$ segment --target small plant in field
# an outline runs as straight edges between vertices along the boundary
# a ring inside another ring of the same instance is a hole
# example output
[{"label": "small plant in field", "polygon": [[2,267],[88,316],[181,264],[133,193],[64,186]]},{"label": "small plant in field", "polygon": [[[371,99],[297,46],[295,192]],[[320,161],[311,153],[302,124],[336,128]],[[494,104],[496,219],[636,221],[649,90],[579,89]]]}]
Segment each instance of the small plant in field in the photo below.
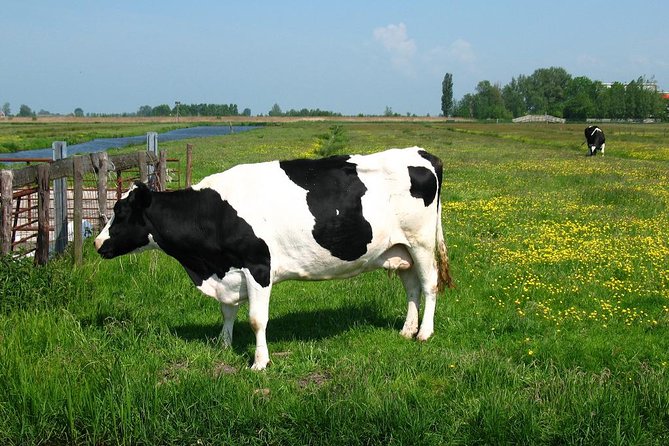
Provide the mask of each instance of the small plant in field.
[{"label": "small plant in field", "polygon": [[316,155],[323,157],[330,156],[341,152],[346,146],[348,142],[348,138],[342,125],[334,125],[329,128],[329,133],[318,136],[318,147],[316,151]]}]

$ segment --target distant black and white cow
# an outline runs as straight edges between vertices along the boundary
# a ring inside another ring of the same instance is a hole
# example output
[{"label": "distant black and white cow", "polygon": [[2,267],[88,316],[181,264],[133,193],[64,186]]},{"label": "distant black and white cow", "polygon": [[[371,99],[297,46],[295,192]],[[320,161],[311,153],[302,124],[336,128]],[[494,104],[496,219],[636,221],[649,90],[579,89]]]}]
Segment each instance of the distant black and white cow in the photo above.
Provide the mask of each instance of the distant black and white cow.
[{"label": "distant black and white cow", "polygon": [[604,156],[605,146],[605,139],[604,132],[597,126],[587,126],[584,131],[586,142],[589,149],[588,156],[592,156],[595,155],[598,149]]},{"label": "distant black and white cow", "polygon": [[[152,248],[159,249],[178,260],[199,289],[220,302],[224,322],[221,336],[225,345],[230,345],[239,303],[248,299],[250,324],[257,338],[253,370],[264,369],[270,361],[265,332],[268,321],[270,292],[273,284],[286,280],[320,280],[349,277],[378,268],[397,271],[407,293],[408,309],[401,335],[426,341],[432,334],[437,292],[451,285],[447,253],[442,232],[440,194],[443,165],[438,158],[417,147],[404,149],[393,149],[370,155],[338,156],[316,160],[303,159],[240,165],[206,178],[192,188],[171,192],[153,192],[138,182],[114,205],[114,215],[95,240],[95,246],[101,257],[108,258]],[[419,301],[421,290],[426,301],[419,331]]]}]

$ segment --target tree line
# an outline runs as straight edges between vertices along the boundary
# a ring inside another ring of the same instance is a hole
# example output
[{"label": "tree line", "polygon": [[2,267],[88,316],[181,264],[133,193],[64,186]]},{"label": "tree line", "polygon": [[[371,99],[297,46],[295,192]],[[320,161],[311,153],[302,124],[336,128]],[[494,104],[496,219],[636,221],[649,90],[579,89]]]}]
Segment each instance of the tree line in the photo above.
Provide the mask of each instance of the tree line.
[{"label": "tree line", "polygon": [[[167,104],[163,104],[155,106],[145,105],[138,108],[137,116],[147,117],[152,116],[161,116],[159,117],[169,116],[240,116],[237,104],[188,104],[176,103],[172,108]],[[246,116],[251,116],[251,110],[247,108],[240,114]]]},{"label": "tree line", "polygon": [[485,80],[479,82],[474,93],[468,93],[458,101],[452,101],[452,75],[447,73],[442,84],[442,111],[445,116],[452,116],[477,119],[509,119],[529,114],[546,114],[573,120],[584,120],[588,118],[597,118],[621,120],[666,119],[668,103],[659,92],[655,81],[642,76],[627,83],[616,82],[609,84],[590,79],[584,76],[572,77],[565,69],[558,67],[536,69],[530,76],[520,75],[504,86]]}]

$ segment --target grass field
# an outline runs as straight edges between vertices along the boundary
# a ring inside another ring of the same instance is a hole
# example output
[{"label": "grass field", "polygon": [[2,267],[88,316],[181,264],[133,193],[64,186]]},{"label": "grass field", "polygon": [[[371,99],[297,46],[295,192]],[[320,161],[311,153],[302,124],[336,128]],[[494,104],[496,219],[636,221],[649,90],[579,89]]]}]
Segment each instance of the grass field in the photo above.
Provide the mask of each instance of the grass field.
[{"label": "grass field", "polygon": [[0,121],[0,158],[5,153],[26,150],[49,148],[54,141],[66,141],[71,145],[89,141],[98,138],[110,138],[141,135],[149,131],[163,132],[187,126],[185,123],[144,123],[140,122],[128,123],[120,123],[114,122],[102,124],[91,121],[56,122],[26,121],[13,120],[9,121]]},{"label": "grass field", "polygon": [[[581,145],[583,125],[446,124],[428,123],[343,123],[338,135],[344,152],[367,153],[385,148],[421,145],[444,160],[443,219],[456,287],[439,296],[434,337],[422,344],[400,337],[406,305],[399,280],[379,271],[343,281],[282,283],[274,287],[267,335],[272,364],[261,374],[249,370],[255,344],[245,309],[240,310],[233,349],[223,350],[215,339],[222,327],[217,303],[196,291],[180,265],[156,251],[103,262],[87,243],[84,266],[73,270],[67,256],[39,269],[4,259],[0,280],[0,444],[516,444],[669,444],[669,125],[608,125],[606,157],[587,158]],[[330,139],[332,123],[277,124],[225,137],[194,141],[196,179],[239,163],[319,154]],[[186,142],[161,144],[173,156],[182,156]]]}]

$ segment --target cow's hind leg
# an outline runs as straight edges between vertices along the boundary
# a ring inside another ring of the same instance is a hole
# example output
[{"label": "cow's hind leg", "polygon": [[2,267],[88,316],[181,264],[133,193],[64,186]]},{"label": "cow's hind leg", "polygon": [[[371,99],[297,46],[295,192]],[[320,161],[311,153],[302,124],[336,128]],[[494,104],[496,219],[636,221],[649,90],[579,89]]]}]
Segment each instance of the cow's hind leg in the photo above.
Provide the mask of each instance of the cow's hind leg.
[{"label": "cow's hind leg", "polygon": [[229,347],[232,345],[233,335],[233,329],[239,306],[237,304],[233,304],[221,303],[221,310],[223,318],[223,327],[219,336],[219,338],[222,342],[225,347]]},{"label": "cow's hind leg", "polygon": [[419,327],[419,309],[420,301],[421,283],[416,271],[413,267],[411,269],[398,271],[398,275],[402,281],[407,297],[407,312],[405,322],[400,334],[406,338],[412,338],[418,333]]}]

